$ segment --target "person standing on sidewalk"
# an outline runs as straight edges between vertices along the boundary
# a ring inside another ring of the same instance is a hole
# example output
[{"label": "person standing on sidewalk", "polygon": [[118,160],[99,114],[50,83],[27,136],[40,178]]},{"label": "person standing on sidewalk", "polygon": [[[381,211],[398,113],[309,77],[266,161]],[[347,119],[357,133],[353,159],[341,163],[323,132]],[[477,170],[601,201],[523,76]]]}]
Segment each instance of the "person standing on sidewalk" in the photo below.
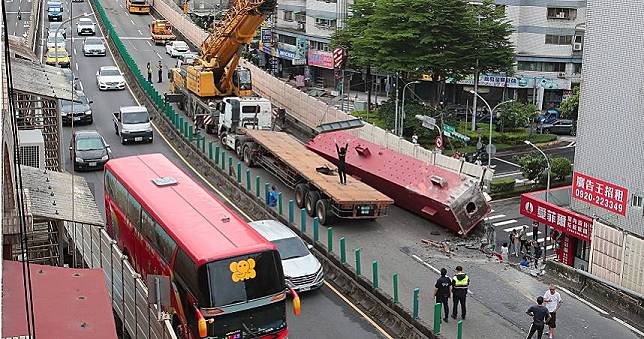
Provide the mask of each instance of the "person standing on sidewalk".
[{"label": "person standing on sidewalk", "polygon": [[532,305],[525,313],[533,317],[533,321],[528,334],[527,339],[531,339],[535,332],[537,333],[537,339],[541,339],[543,334],[544,324],[550,320],[550,315],[547,308],[543,306],[544,298],[540,296],[537,299],[537,305]]},{"label": "person standing on sidewalk", "polygon": [[538,242],[536,240],[532,242],[533,244],[534,256],[535,268],[538,269],[539,267],[538,268],[539,259],[541,258],[542,254],[542,250]]},{"label": "person standing on sidewalk", "polygon": [[515,230],[513,230],[514,234],[514,252],[516,257],[518,258],[520,253],[520,238],[519,233]]},{"label": "person standing on sidewalk", "polygon": [[466,316],[466,299],[468,288],[470,281],[469,276],[463,272],[463,269],[460,265],[455,268],[456,273],[452,280],[453,309],[452,314],[452,318],[456,320],[458,311],[457,310],[458,305],[460,302],[462,314],[461,318],[464,320]]},{"label": "person standing on sidewalk", "polygon": [[539,240],[538,239],[538,233],[539,223],[535,221],[533,221],[532,224],[532,239],[535,241]]},{"label": "person standing on sidewalk", "polygon": [[509,264],[509,253],[508,244],[504,242],[501,247],[501,254],[504,262],[508,262]]},{"label": "person standing on sidewalk", "polygon": [[449,309],[448,300],[450,297],[450,287],[452,283],[451,279],[447,275],[447,268],[441,268],[441,277],[436,281],[435,285],[434,294],[436,303],[441,303],[444,310],[444,316],[443,320],[447,323],[448,321]]},{"label": "person standing on sidewalk", "polygon": [[550,339],[554,339],[556,328],[556,320],[557,312],[561,305],[562,301],[560,293],[556,291],[556,288],[554,284],[550,284],[548,291],[546,291],[543,298],[547,309],[550,315],[550,319],[547,323],[549,328],[548,334]]},{"label": "person standing on sidewalk", "polygon": [[524,253],[523,250],[525,246],[526,252],[530,253],[527,245],[527,226],[523,226],[519,234],[520,246],[520,250],[523,254]]}]

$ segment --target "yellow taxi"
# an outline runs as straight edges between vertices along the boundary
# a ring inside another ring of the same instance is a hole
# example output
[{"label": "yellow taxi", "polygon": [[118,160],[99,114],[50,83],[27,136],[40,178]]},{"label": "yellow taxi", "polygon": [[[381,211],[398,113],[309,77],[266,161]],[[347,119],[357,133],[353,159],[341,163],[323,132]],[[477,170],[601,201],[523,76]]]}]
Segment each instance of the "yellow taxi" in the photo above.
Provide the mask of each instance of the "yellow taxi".
[{"label": "yellow taxi", "polygon": [[47,51],[45,62],[47,65],[51,65],[55,66],[57,61],[59,66],[64,67],[70,67],[70,57],[65,48],[49,48]]}]

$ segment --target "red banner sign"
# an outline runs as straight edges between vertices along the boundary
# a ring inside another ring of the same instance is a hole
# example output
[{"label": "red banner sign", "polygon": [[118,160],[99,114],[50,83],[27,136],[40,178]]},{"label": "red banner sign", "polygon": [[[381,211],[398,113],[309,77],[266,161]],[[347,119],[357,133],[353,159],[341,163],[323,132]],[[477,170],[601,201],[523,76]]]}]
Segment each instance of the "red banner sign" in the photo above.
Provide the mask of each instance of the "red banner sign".
[{"label": "red banner sign", "polygon": [[627,189],[574,171],[573,176],[572,197],[621,215],[624,216],[626,211],[628,191]]},{"label": "red banner sign", "polygon": [[545,224],[553,228],[558,231],[586,241],[590,241],[592,225],[592,219],[586,216],[574,212],[570,210],[544,201],[536,198],[527,193],[521,195],[520,213],[531,219]]}]

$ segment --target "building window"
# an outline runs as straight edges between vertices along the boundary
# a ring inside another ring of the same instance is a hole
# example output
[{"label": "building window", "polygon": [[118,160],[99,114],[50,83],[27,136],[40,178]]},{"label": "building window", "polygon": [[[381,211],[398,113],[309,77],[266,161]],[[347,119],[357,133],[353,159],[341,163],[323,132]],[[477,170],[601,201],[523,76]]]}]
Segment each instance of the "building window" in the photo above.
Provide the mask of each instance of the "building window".
[{"label": "building window", "polygon": [[573,40],[573,36],[571,35],[545,35],[545,44],[564,45],[571,45]]},{"label": "building window", "polygon": [[284,21],[289,21],[289,22],[293,21],[293,11],[289,11],[285,10],[283,16]]},{"label": "building window", "polygon": [[578,64],[573,64],[573,74],[581,74],[582,70],[582,64],[580,63]]},{"label": "building window", "polygon": [[319,1],[329,3],[337,3],[337,0],[317,0]]},{"label": "building window", "polygon": [[291,36],[280,34],[279,35],[278,41],[285,44],[292,45],[296,45],[296,38]]},{"label": "building window", "polygon": [[575,20],[577,15],[577,10],[572,8],[548,8],[547,11],[547,19],[571,20]]},{"label": "building window", "polygon": [[335,19],[319,18],[315,18],[315,26],[322,29],[335,29],[337,20]]},{"label": "building window", "polygon": [[642,207],[644,198],[643,197],[639,195],[633,194],[632,199],[632,206],[637,207]]},{"label": "building window", "polygon": [[330,51],[330,48],[328,43],[326,43],[315,41],[309,41],[309,48],[310,50],[327,51],[327,52]]},{"label": "building window", "polygon": [[517,66],[518,70],[526,71],[545,72],[566,72],[566,63],[544,62],[535,62],[519,61]]}]

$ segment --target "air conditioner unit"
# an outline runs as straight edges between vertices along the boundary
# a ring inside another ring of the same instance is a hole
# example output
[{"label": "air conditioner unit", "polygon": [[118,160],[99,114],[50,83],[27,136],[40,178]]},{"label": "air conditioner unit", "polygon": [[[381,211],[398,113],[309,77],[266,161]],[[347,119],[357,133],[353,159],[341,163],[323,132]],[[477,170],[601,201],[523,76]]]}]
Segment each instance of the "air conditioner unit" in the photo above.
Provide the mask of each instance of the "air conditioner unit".
[{"label": "air conditioner unit", "polygon": [[19,159],[20,164],[41,169],[45,169],[45,155],[44,138],[41,130],[37,129],[31,130],[18,130],[19,150],[20,154]]},{"label": "air conditioner unit", "polygon": [[573,46],[573,51],[582,51],[583,48],[582,43],[574,43]]},{"label": "air conditioner unit", "polygon": [[298,29],[301,30],[305,30],[305,23],[301,22],[298,22]]},{"label": "air conditioner unit", "polygon": [[566,78],[566,74],[565,72],[562,72],[558,73],[558,78]]}]

